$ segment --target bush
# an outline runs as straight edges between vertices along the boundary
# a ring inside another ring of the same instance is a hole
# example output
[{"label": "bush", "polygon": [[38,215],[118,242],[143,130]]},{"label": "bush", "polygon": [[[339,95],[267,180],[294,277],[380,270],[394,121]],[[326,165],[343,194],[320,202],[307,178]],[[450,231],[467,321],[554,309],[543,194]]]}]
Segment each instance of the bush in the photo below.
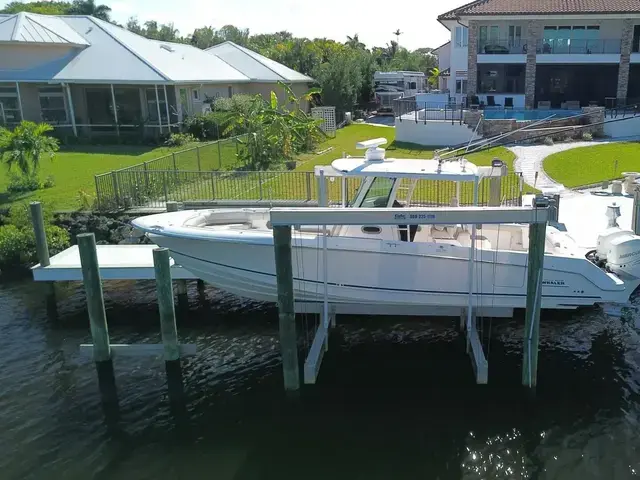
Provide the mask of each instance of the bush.
[{"label": "bush", "polygon": [[55,186],[55,179],[53,175],[49,175],[42,184],[42,187],[46,189],[49,188],[51,188]]},{"label": "bush", "polygon": [[582,136],[582,140],[585,141],[591,141],[593,140],[593,136],[591,133],[587,132],[583,132]]},{"label": "bush", "polygon": [[[0,226],[0,268],[17,267],[37,263],[37,258],[35,240],[35,236],[31,227],[26,228],[22,228],[12,224]],[[48,243],[50,254],[55,255],[69,246],[69,235],[65,229],[52,225],[46,225],[45,230]]]},{"label": "bush", "polygon": [[188,133],[172,133],[166,141],[164,145],[171,147],[178,147],[186,145],[192,143],[196,142],[197,140],[192,134]]},{"label": "bush", "polygon": [[225,129],[224,122],[228,114],[221,112],[210,112],[212,113],[194,115],[186,118],[184,122],[184,126],[187,133],[199,140],[216,140],[224,137],[222,134]]},{"label": "bush", "polygon": [[38,190],[41,186],[39,181],[37,177],[33,175],[28,176],[20,175],[14,173],[10,173],[9,177],[9,183],[6,190],[10,193],[19,193],[30,192]]},{"label": "bush", "polygon": [[553,146],[554,144],[554,140],[550,137],[545,137],[543,141],[544,144],[548,146]]}]

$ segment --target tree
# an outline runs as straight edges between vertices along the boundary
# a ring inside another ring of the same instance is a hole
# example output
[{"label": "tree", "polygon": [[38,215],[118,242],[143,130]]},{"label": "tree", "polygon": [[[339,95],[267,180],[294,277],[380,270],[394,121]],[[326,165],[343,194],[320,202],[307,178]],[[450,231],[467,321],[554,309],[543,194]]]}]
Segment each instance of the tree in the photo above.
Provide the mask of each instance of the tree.
[{"label": "tree", "polygon": [[359,49],[364,49],[365,47],[364,43],[360,42],[358,33],[354,33],[353,37],[349,36],[347,36],[347,42],[344,44],[352,48]]},{"label": "tree", "polygon": [[90,15],[108,22],[110,21],[110,16],[111,8],[106,5],[97,5],[94,0],[74,0],[69,10],[68,14],[85,15]]},{"label": "tree", "polygon": [[13,1],[8,3],[0,12],[1,13],[13,14],[21,12],[26,12],[51,15],[63,15],[68,14],[72,3],[64,1],[39,1],[31,2]]},{"label": "tree", "polygon": [[222,38],[222,41],[231,41],[239,45],[243,46],[247,46],[249,42],[249,29],[241,29],[236,27],[232,25],[226,25],[219,29],[217,33],[220,38]]},{"label": "tree", "polygon": [[7,164],[10,170],[14,165],[27,177],[32,177],[36,176],[39,168],[41,157],[47,153],[52,157],[59,147],[58,140],[46,134],[54,130],[51,125],[44,123],[37,124],[29,121],[23,121],[12,131],[0,127],[0,158]]},{"label": "tree", "polygon": [[217,44],[222,42],[217,33],[211,26],[196,28],[191,36],[190,41],[191,45],[201,49],[206,49],[211,47]]},{"label": "tree", "polygon": [[429,78],[428,79],[429,83],[433,88],[437,88],[439,84],[439,78],[441,74],[441,70],[437,67],[433,67],[430,72]]}]

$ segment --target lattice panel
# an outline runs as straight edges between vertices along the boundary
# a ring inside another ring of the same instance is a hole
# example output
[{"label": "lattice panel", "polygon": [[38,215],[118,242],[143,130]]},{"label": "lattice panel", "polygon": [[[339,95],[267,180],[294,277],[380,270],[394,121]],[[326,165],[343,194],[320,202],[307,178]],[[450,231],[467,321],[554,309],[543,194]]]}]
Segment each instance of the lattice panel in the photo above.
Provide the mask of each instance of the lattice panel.
[{"label": "lattice panel", "polygon": [[336,114],[335,107],[317,107],[311,109],[311,114],[313,118],[320,119],[323,121],[320,127],[324,132],[331,135],[335,135],[337,127],[336,124]]}]

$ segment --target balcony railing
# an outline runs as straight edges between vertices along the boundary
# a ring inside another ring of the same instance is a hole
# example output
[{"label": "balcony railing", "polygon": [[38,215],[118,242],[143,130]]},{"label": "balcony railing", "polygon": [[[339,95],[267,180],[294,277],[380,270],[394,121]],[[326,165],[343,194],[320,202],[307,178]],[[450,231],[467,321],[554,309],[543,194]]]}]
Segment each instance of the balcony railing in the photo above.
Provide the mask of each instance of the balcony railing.
[{"label": "balcony railing", "polygon": [[579,39],[545,39],[539,41],[537,47],[537,53],[542,54],[621,54],[621,39],[599,39],[595,40]]},{"label": "balcony railing", "polygon": [[[536,50],[537,54],[621,54],[621,39],[596,39],[592,40],[582,39],[545,39],[537,41]],[[481,40],[478,44],[478,54],[526,54],[528,50],[528,45],[526,41],[518,39],[500,40]]]},{"label": "balcony railing", "polygon": [[501,40],[480,40],[478,46],[478,54],[527,54],[526,42],[516,39],[507,40],[506,38]]}]

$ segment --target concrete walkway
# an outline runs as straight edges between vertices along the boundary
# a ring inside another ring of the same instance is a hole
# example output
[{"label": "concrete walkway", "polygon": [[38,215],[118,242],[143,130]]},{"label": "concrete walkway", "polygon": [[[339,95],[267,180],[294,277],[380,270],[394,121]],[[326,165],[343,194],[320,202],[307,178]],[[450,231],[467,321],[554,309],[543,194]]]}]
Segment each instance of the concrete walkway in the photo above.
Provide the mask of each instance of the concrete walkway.
[{"label": "concrete walkway", "polygon": [[[551,178],[544,172],[543,165],[544,159],[550,155],[575,148],[595,146],[610,143],[609,141],[604,141],[592,142],[577,142],[560,144],[548,146],[546,145],[527,145],[508,147],[516,156],[514,167],[516,171],[522,171],[524,182],[529,185],[540,190],[544,193],[559,193],[566,190],[564,186]],[[538,176],[536,181],[536,171]]]}]

